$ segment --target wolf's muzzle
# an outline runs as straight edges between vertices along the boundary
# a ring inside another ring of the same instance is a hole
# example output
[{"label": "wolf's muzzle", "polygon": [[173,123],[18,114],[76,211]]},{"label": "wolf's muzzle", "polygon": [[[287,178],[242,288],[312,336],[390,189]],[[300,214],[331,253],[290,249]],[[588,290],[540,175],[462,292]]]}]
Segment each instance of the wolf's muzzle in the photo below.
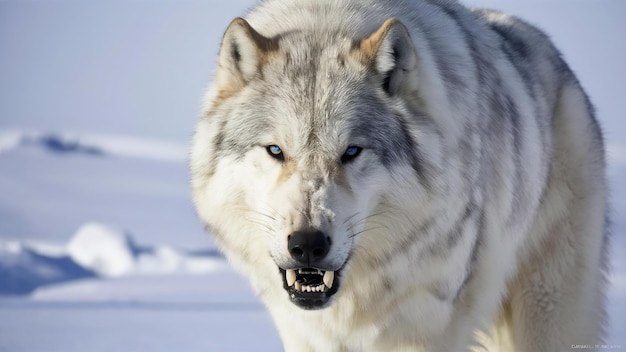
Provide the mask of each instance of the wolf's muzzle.
[{"label": "wolf's muzzle", "polygon": [[298,267],[292,268],[280,268],[280,272],[283,279],[283,285],[293,303],[305,309],[317,309],[325,307],[328,303],[330,298],[338,290],[338,271],[319,269],[323,267],[322,262],[330,251],[331,239],[322,232],[317,230],[310,230],[306,231],[296,231],[289,235],[287,244],[289,253]]}]

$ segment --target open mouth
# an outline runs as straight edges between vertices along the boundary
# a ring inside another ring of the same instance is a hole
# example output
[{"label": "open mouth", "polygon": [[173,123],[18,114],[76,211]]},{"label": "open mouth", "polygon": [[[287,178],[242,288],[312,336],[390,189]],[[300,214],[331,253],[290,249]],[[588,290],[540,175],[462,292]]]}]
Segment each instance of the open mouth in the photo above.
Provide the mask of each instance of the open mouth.
[{"label": "open mouth", "polygon": [[330,302],[330,297],[337,292],[339,284],[339,271],[326,271],[316,268],[308,268],[286,269],[278,268],[283,278],[283,285],[293,303],[304,309],[310,310],[323,308]]}]

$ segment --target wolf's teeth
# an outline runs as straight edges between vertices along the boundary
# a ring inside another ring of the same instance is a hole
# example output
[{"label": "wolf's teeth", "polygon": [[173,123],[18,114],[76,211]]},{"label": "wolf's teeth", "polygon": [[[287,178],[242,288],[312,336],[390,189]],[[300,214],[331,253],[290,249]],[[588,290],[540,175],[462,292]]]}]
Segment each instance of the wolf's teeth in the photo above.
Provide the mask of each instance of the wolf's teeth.
[{"label": "wolf's teeth", "polygon": [[289,269],[288,270],[287,268],[285,276],[286,275],[287,286],[289,287],[293,285],[296,281],[296,274],[295,270]]},{"label": "wolf's teeth", "polygon": [[333,284],[334,278],[334,271],[326,271],[323,278],[324,285],[326,285],[326,287],[331,288]]},{"label": "wolf's teeth", "polygon": [[302,291],[302,284],[299,282],[295,282],[295,287],[296,291]]}]

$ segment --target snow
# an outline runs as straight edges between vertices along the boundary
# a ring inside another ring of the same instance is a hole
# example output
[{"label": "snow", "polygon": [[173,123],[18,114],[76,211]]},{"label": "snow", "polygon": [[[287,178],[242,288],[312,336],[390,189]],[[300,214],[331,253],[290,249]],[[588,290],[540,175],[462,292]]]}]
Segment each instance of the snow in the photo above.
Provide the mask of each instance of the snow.
[{"label": "snow", "polygon": [[[5,0],[0,2],[0,106],[0,351],[198,351],[281,350],[280,340],[265,309],[249,288],[248,282],[228,265],[198,221],[191,202],[186,161],[188,143],[205,86],[213,68],[221,35],[228,22],[254,4],[254,0],[239,0],[218,5],[194,0],[147,2]],[[608,343],[626,348],[626,139],[623,121],[626,41],[619,39],[626,30],[621,14],[626,13],[626,2],[619,0],[584,1],[578,0],[519,1],[467,0],[468,5],[496,8],[517,14],[548,31],[592,98],[607,139],[608,177],[612,188]]]},{"label": "snow", "polygon": [[[221,255],[213,249],[192,251],[185,251],[161,245],[153,247],[137,244],[128,232],[102,224],[88,223],[80,227],[67,246],[34,243],[26,244],[14,241],[0,241],[0,351],[192,351],[232,351],[257,349],[260,341],[267,350],[280,350],[280,341],[263,306],[251,291],[246,280],[233,272]],[[241,338],[242,332],[254,332],[245,339]]]},{"label": "snow", "polygon": [[[66,152],[57,152],[40,143],[28,143],[7,149],[0,154],[0,239],[23,241],[41,241],[64,245],[80,226],[87,222],[94,221],[129,230],[138,242],[151,245],[161,244],[186,248],[208,247],[212,246],[195,214],[190,198],[186,161],[184,157],[177,160],[166,160],[148,156],[142,157],[125,153],[111,153],[106,144],[99,144],[91,140],[83,145],[103,152],[99,154],[83,153],[81,148]],[[142,137],[128,144],[139,145],[145,141]],[[110,135],[110,141],[131,138]],[[54,136],[60,141],[59,134],[45,133],[47,137]],[[151,142],[144,145],[143,149],[151,149]]]},{"label": "snow", "polygon": [[67,133],[59,134],[28,131],[7,130],[0,132],[0,153],[21,147],[40,147],[50,152],[59,153],[82,153],[87,154],[142,158],[167,161],[185,161],[187,153],[187,144],[168,142],[161,140],[114,135],[84,134],[80,135]]},{"label": "snow", "polygon": [[280,351],[280,343],[270,320],[263,307],[249,290],[247,282],[225,266],[209,275],[164,275],[132,276],[109,280],[85,280],[47,287],[36,291],[30,298],[0,299],[0,351],[92,352],[107,351],[187,351],[253,351],[262,346],[264,351]]},{"label": "snow", "polygon": [[135,259],[135,246],[131,241],[130,237],[119,231],[100,224],[90,223],[81,227],[76,235],[73,237],[68,246],[68,255],[77,263],[101,276],[112,277],[120,276],[131,271],[134,265]]},{"label": "snow", "polygon": [[65,256],[54,257],[43,255],[19,243],[13,242],[8,242],[4,243],[0,242],[0,295],[7,295],[26,294],[31,292],[36,288],[40,286],[72,280],[75,280],[94,276],[94,273],[78,264],[69,257]]},{"label": "snow", "polygon": [[80,228],[65,247],[36,244],[29,244],[16,241],[0,241],[0,276],[3,280],[0,284],[0,294],[13,295],[29,293],[49,284],[88,278],[118,278],[123,276],[136,275],[202,274],[213,273],[226,265],[224,259],[217,250],[191,251],[184,251],[162,245],[158,246],[138,246],[129,233],[100,223],[87,223]]}]

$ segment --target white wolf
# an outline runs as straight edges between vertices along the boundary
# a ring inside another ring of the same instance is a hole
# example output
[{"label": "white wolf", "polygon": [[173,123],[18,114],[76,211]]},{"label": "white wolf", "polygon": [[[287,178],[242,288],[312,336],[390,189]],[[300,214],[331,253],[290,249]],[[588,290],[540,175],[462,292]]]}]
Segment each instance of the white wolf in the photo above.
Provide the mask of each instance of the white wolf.
[{"label": "white wolf", "polygon": [[215,79],[209,88],[192,146],[191,165],[193,195],[198,214],[231,262],[248,277],[270,312],[287,351],[462,351],[471,349],[497,351],[568,351],[574,346],[600,344],[603,334],[606,262],[606,187],[603,142],[590,102],[570,69],[545,35],[520,19],[492,11],[467,9],[454,1],[382,0],[266,0],[244,18],[236,18],[224,33]]}]

